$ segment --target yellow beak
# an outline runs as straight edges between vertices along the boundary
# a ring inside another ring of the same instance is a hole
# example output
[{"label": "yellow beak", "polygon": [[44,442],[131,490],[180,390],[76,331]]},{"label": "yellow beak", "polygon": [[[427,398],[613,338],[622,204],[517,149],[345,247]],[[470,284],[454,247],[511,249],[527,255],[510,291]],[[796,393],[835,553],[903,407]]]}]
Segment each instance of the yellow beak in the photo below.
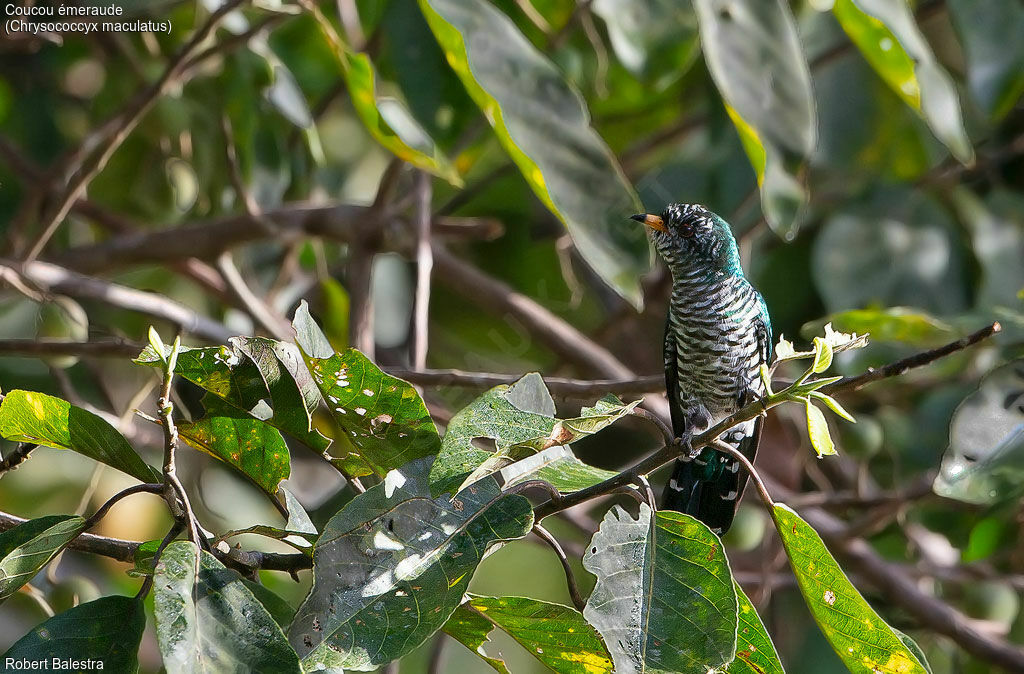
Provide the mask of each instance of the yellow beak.
[{"label": "yellow beak", "polygon": [[646,226],[664,233],[668,233],[663,220],[660,216],[649,214],[636,214],[631,216],[631,219],[644,223]]}]

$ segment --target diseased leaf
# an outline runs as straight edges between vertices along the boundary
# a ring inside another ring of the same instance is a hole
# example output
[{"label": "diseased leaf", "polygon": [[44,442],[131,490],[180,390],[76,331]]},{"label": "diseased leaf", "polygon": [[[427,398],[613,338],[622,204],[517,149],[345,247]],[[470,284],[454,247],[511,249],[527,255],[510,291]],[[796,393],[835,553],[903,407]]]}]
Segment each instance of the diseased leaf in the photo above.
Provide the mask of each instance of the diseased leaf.
[{"label": "diseased leaf", "polygon": [[833,12],[842,27],[870,64],[899,96],[922,116],[938,139],[963,163],[970,163],[974,157],[972,145],[964,129],[958,96],[952,80],[939,63],[917,25],[910,7],[906,2],[894,2],[890,0],[835,0]]},{"label": "diseased leaf", "polygon": [[776,504],[772,513],[798,583],[807,605],[826,638],[844,664],[852,671],[874,671],[884,674],[926,674],[926,670],[904,644],[896,633],[870,606],[850,582],[829,552],[816,532],[791,509],[783,504]]},{"label": "diseased leaf", "polygon": [[242,580],[245,586],[252,593],[254,597],[265,609],[282,630],[286,630],[294,617],[295,609],[286,600],[259,583],[243,578]]},{"label": "diseased leaf", "polygon": [[304,3],[315,19],[323,35],[337,56],[354,109],[370,135],[383,147],[399,158],[415,166],[438,176],[459,187],[463,184],[458,171],[401,103],[394,99],[380,99],[376,91],[376,74],[372,63],[367,53],[355,52],[343,42],[333,27],[314,3]]},{"label": "diseased leaf", "polygon": [[796,26],[787,4],[781,0],[694,0],[704,57],[757,176],[761,191],[762,209],[771,228],[788,238],[794,235],[807,197],[802,182],[802,164],[816,145],[817,123],[808,67],[798,37]]},{"label": "diseased leaf", "polygon": [[[431,487],[434,494],[461,489],[483,476],[500,470],[509,464],[548,449],[569,444],[597,432],[628,414],[640,401],[624,404],[612,395],[599,401],[593,407],[583,408],[579,417],[561,420],[553,417],[554,405],[541,377],[533,372],[513,384],[496,386],[454,415],[449,423],[436,461],[431,472]],[[546,474],[571,490],[583,481],[589,486],[593,477],[606,478],[604,471],[592,469],[577,461],[562,461],[561,466],[572,470],[561,479],[556,470],[544,470]],[[494,443],[494,451],[479,447],[482,439],[488,439]],[[528,464],[530,470],[545,468],[541,462]]]},{"label": "diseased leaf", "polygon": [[0,604],[26,583],[66,545],[83,531],[85,522],[83,517],[64,515],[53,515],[30,520],[0,534]]},{"label": "diseased leaf", "polygon": [[597,584],[582,613],[604,638],[618,674],[637,672],[691,672],[720,667],[732,661],[737,648],[738,604],[732,575],[720,540],[702,523],[687,515],[671,511],[654,512],[644,503],[636,520],[620,507],[615,505],[605,516],[583,559],[584,568],[597,576]]},{"label": "diseased leaf", "polygon": [[1024,385],[1024,359],[1018,359],[990,372],[981,382],[977,391],[970,394],[957,408],[953,415],[950,427],[950,445],[943,458],[941,468],[932,488],[937,494],[970,503],[991,504],[1014,498],[1024,490]]},{"label": "diseased leaf", "polygon": [[374,472],[382,476],[391,470],[419,458],[437,453],[440,443],[436,428],[421,397],[409,383],[386,374],[355,348],[351,348],[341,353],[335,353],[309,313],[304,301],[296,311],[294,322],[298,343],[315,381],[326,401],[336,422],[359,452],[359,457],[373,468]]},{"label": "diseased leaf", "polygon": [[612,671],[612,661],[600,636],[578,611],[566,606],[523,597],[489,597],[469,594],[463,607],[481,616],[491,624],[503,630],[551,670],[563,674],[599,674]]},{"label": "diseased leaf", "polygon": [[269,612],[254,596],[238,573],[225,567],[212,555],[202,550],[198,581],[196,583],[196,546],[188,541],[174,541],[165,548],[157,563],[153,585],[156,632],[164,666],[169,674],[194,674],[230,671],[259,671],[272,661],[275,672],[301,672],[298,658]]},{"label": "diseased leaf", "polygon": [[604,281],[638,308],[643,305],[639,277],[651,267],[651,253],[642,229],[628,226],[626,217],[643,209],[636,194],[600,136],[590,126],[589,113],[581,96],[565,79],[560,71],[524,37],[509,18],[484,0],[419,0],[420,7],[454,71],[482,111],[505,149],[537,196],[566,226],[578,252]]},{"label": "diseased leaf", "polygon": [[736,657],[724,670],[730,674],[784,674],[784,670],[773,643],[755,609],[738,583],[734,583],[739,606]]},{"label": "diseased leaf", "polygon": [[[181,347],[175,370],[175,374],[205,389],[256,419],[283,431],[319,452],[324,452],[332,442],[311,427],[311,415],[319,405],[320,394],[294,345],[258,337],[237,337],[230,340],[231,346],[196,348]],[[144,350],[134,362],[157,367],[161,360],[151,347]]]},{"label": "diseased leaf", "polygon": [[276,494],[280,480],[287,479],[290,473],[290,459],[288,449],[279,431],[268,424],[258,420],[211,394],[207,394],[202,401],[206,412],[205,417],[193,422],[178,422],[177,427],[181,438],[190,445],[235,468],[267,493]]},{"label": "diseased leaf", "polygon": [[126,596],[108,596],[73,607],[46,620],[16,642],[0,658],[3,662],[20,661],[52,663],[56,661],[100,661],[104,670],[127,674],[138,672],[138,652],[146,621],[145,612],[141,601]]},{"label": "diseased leaf", "polygon": [[534,523],[531,503],[520,495],[503,495],[496,479],[487,476],[454,497],[430,498],[428,479],[431,457],[416,460],[387,474],[383,481],[347,503],[326,525],[314,551],[314,584],[288,632],[292,643],[302,657],[306,671],[339,668],[358,671],[370,671],[413,650],[444,625],[460,603],[474,571],[490,545],[526,536]]},{"label": "diseased leaf", "polygon": [[479,657],[493,669],[501,674],[510,674],[505,662],[499,658],[492,657],[485,652],[484,647],[489,641],[489,635],[493,629],[493,625],[478,612],[470,609],[464,604],[458,607],[443,627],[444,632],[463,645]]},{"label": "diseased leaf", "polygon": [[29,442],[60,449],[69,449],[117,469],[143,482],[159,482],[162,478],[161,472],[146,464],[126,440],[114,427],[98,416],[58,398],[37,392],[15,390],[6,394],[0,405],[0,435],[9,440]]},{"label": "diseased leaf", "polygon": [[828,455],[835,455],[836,452],[824,414],[811,402],[810,398],[805,398],[806,418],[809,438],[818,458]]}]

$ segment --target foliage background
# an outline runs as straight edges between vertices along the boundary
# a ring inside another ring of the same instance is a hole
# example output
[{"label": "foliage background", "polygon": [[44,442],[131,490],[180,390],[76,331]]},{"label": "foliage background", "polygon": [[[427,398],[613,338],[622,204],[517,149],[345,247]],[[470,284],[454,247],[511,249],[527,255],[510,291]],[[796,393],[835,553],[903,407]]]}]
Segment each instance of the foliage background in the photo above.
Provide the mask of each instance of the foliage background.
[{"label": "foliage background", "polygon": [[[995,319],[1005,328],[997,342],[843,400],[859,424],[834,428],[841,457],[817,462],[807,445],[800,411],[773,415],[757,462],[772,477],[856,523],[880,554],[919,577],[922,585],[999,635],[1020,643],[1024,620],[1018,617],[1024,558],[1018,500],[981,508],[936,498],[928,488],[946,447],[952,410],[994,365],[1022,354],[1024,271],[1024,112],[1019,103],[1024,86],[1024,10],[1013,0],[919,2],[913,11],[931,51],[954,80],[974,162],[959,163],[919,115],[872,68],[835,19],[818,1],[790,3],[810,70],[818,136],[808,160],[786,157],[810,195],[798,218],[766,218],[754,171],[700,51],[693,10],[686,3],[546,0],[493,2],[582,94],[594,125],[650,211],[672,201],[702,202],[732,222],[749,275],[768,300],[776,334],[811,336],[829,315],[863,309],[836,319],[837,327],[873,332],[873,346],[838,365],[850,373],[948,340]],[[368,133],[339,74],[337,57],[309,14],[285,14],[269,4],[233,13],[209,42],[215,52],[190,68],[150,108],[102,168],[39,256],[75,268],[74,249],[120,235],[205,222],[234,213],[288,213],[300,205],[373,204],[382,178],[391,184],[395,218],[342,244],[328,237],[260,235],[232,249],[232,263],[274,316],[290,315],[300,298],[308,298],[336,346],[357,343],[384,367],[414,366],[415,332],[415,200],[423,185],[410,169],[388,178],[393,155]],[[645,307],[638,313],[582,260],[564,227],[534,192],[450,67],[414,0],[342,0],[322,6],[350,46],[369,54],[378,72],[378,94],[404,101],[420,128],[452,162],[466,187],[432,179],[432,235],[448,252],[563,318],[639,374],[658,374],[667,278],[658,267],[643,276]],[[172,2],[127,9],[173,20],[172,34],[8,35],[0,45],[0,222],[5,223],[5,259],[23,256],[67,186],[65,171],[95,132],[159,75],[212,7]],[[566,345],[554,346],[538,326],[506,310],[435,254],[425,363],[432,368],[604,378]],[[843,671],[808,615],[761,507],[749,496],[729,543],[732,562],[791,672]],[[0,387],[45,391],[122,416],[129,436],[148,458],[158,457],[159,433],[131,413],[135,406],[153,413],[153,373],[122,358],[84,357],[70,366],[12,354],[0,358]],[[77,455],[41,448],[21,469],[2,478],[0,510],[24,516],[92,510],[128,483]],[[221,262],[190,260],[186,241],[174,263],[158,264],[122,259],[93,275],[170,298],[242,335],[267,331],[229,288]],[[87,333],[74,326],[76,309],[45,308],[9,289],[0,300],[0,339],[63,337],[141,341],[150,322],[172,332],[173,325],[96,298],[77,298],[88,319]],[[248,484],[208,457],[191,451],[182,470],[204,524],[219,531],[274,519],[274,512]],[[507,545],[484,562],[471,588],[484,594],[521,594],[568,604],[561,568],[547,548],[530,538]],[[66,601],[70,581],[83,593],[134,593],[138,583],[117,563],[69,552],[39,588],[54,606]],[[342,479],[312,454],[297,451],[289,484],[321,525],[351,495]],[[642,425],[629,421],[575,446],[586,462],[611,469],[624,467],[656,445]],[[944,637],[932,635],[866,586],[868,600],[924,647],[935,671],[988,671]],[[137,540],[160,538],[170,524],[159,501],[142,496],[116,506],[98,533]],[[21,593],[0,607],[0,652],[44,617],[37,602]],[[463,387],[426,386],[425,399],[441,424],[477,394]],[[479,660],[450,642],[440,671],[477,671]],[[297,601],[309,584],[264,571],[267,586]],[[514,671],[541,671],[538,664],[510,640],[500,649]],[[587,538],[569,523],[551,524],[577,561]],[[544,81],[514,80],[524,106],[545,96]],[[399,665],[400,672],[426,671],[430,642]],[[154,637],[147,632],[143,652],[147,671],[159,668]],[[584,198],[603,199],[595,184],[583,183]],[[559,412],[573,413],[583,401],[566,399]]]}]

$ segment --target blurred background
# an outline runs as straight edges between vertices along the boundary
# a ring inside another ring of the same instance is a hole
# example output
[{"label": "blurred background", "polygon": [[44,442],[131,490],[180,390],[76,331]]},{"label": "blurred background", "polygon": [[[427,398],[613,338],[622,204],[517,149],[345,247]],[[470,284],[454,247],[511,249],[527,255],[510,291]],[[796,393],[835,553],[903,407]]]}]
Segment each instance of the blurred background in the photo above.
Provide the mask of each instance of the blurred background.
[{"label": "blurred background", "polygon": [[[627,217],[640,204],[652,213],[675,201],[703,203],[731,222],[748,275],[767,300],[775,333],[804,345],[831,320],[837,329],[872,333],[869,348],[837,359],[839,373],[850,374],[942,344],[998,320],[1004,330],[982,346],[841,398],[858,423],[833,423],[839,457],[816,460],[806,438],[803,409],[783,407],[770,417],[757,462],[775,481],[844,519],[882,555],[990,635],[1024,642],[1024,557],[1018,479],[1024,468],[1019,452],[998,465],[1010,476],[971,503],[935,495],[931,487],[942,461],[982,460],[993,447],[973,445],[967,415],[950,448],[953,413],[988,373],[1024,354],[1024,8],[1017,0],[924,0],[873,18],[853,0],[746,3],[658,0],[472,0],[461,28],[471,68],[443,50],[425,8],[452,19],[460,3],[407,0],[340,0],[320,3],[321,21],[304,4],[124,1],[125,20],[169,21],[169,32],[5,33],[0,40],[0,388],[37,390],[63,397],[114,422],[151,463],[159,460],[160,430],[133,413],[155,411],[156,372],[129,362],[150,323],[194,346],[248,333],[290,338],[284,319],[306,298],[336,348],[355,344],[388,370],[456,369],[473,372],[622,380],[661,373],[661,342],[669,280]],[[732,567],[758,608],[790,673],[844,671],[808,614],[761,504],[748,497],[727,540]],[[0,482],[0,511],[24,517],[92,511],[130,481],[71,452],[41,448]],[[0,606],[0,652],[52,612],[106,593],[135,593],[140,582],[115,561],[67,551],[24,591]],[[183,450],[183,475],[204,526],[218,532],[279,519],[256,489],[207,455]],[[504,546],[482,564],[471,589],[569,603],[560,566],[548,548],[530,538]],[[353,494],[342,476],[315,453],[293,443],[290,488],[321,525]],[[853,581],[887,620],[919,641],[936,672],[986,672],[991,667],[929,629],[853,575]],[[632,418],[574,446],[581,459],[604,468],[621,469],[658,446],[648,426]],[[96,533],[133,540],[160,539],[171,524],[161,500],[142,495],[116,505]],[[439,427],[484,389],[463,380],[439,384],[413,374]],[[486,671],[477,657],[450,640],[439,653],[430,641],[390,671],[423,672],[440,656],[440,671]],[[609,502],[551,524],[590,589],[578,557]],[[308,588],[309,574],[262,573],[267,586],[297,604]],[[498,647],[514,672],[543,671],[527,653],[508,639]],[[160,670],[151,621],[142,652],[144,672]],[[572,414],[604,392],[556,399],[561,414]],[[100,347],[38,352],[38,340],[100,343]],[[649,381],[619,388],[624,398],[660,392]],[[183,408],[197,412],[199,395],[184,384],[177,391]],[[247,537],[243,546],[278,551],[277,542]],[[1000,401],[1019,393],[1020,380],[997,391]]]}]

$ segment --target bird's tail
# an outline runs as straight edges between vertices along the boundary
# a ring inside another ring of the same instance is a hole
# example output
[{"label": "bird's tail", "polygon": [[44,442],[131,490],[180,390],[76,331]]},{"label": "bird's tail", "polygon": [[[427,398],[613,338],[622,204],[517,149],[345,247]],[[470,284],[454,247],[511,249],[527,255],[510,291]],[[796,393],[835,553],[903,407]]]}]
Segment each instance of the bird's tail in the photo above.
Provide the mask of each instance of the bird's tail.
[{"label": "bird's tail", "polygon": [[[739,462],[726,454],[716,450],[706,449],[698,456],[690,460],[676,459],[672,475],[663,492],[662,509],[673,510],[691,515],[701,521],[718,534],[723,534],[730,528],[748,476]],[[757,448],[760,432],[760,423],[753,434],[739,441],[738,449],[752,461]]]}]

